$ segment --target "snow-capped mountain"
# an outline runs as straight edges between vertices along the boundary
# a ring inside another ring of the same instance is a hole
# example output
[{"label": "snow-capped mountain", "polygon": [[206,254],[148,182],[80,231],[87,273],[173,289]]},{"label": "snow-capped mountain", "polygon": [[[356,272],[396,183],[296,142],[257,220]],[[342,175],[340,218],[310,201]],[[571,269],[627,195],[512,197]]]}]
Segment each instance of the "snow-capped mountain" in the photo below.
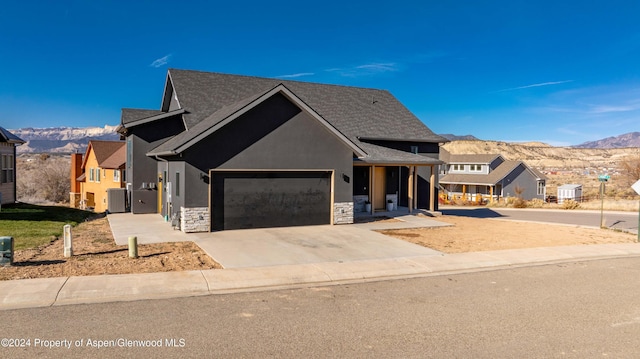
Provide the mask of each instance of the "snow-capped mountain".
[{"label": "snow-capped mountain", "polygon": [[42,128],[32,128],[10,129],[9,131],[27,142],[17,147],[17,153],[69,153],[84,152],[88,144],[89,140],[119,140],[119,136],[115,130],[117,126],[112,126],[106,125],[103,127],[92,127],[80,128],[64,127]]}]

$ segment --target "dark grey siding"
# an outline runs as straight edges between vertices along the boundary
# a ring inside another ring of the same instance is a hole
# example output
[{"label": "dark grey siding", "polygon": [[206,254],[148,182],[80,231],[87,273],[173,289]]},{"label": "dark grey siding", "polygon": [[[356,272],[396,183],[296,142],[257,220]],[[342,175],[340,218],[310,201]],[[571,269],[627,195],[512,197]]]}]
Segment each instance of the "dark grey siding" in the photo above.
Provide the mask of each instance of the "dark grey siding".
[{"label": "dark grey siding", "polygon": [[157,189],[149,189],[150,184],[156,185],[158,180],[158,168],[156,159],[146,156],[146,153],[157,146],[168,138],[177,134],[183,131],[184,127],[180,116],[174,116],[169,118],[131,128],[127,137],[127,183],[131,183],[131,207],[133,213],[157,213]]},{"label": "dark grey siding", "polygon": [[[352,164],[353,154],[351,150],[322,124],[301,110],[279,93],[186,150],[182,159],[192,165],[194,169],[187,169],[191,174],[199,171],[206,172],[210,169],[319,169],[335,170],[335,202],[352,202],[352,183],[346,181],[344,175],[350,179],[352,175]],[[190,179],[192,186],[188,190],[200,194],[196,196],[187,196],[186,207],[203,207],[208,205],[207,197],[201,195],[209,189],[204,181]]]}]

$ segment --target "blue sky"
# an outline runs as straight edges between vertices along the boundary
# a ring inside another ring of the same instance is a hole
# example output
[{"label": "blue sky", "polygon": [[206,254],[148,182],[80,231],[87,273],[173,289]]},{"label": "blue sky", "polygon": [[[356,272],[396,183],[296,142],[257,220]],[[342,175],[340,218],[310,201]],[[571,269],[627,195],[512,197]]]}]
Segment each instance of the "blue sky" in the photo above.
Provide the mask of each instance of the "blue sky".
[{"label": "blue sky", "polygon": [[518,1],[375,1],[326,1],[309,3],[297,1],[157,1],[77,0],[37,1],[24,0],[5,3],[0,10],[0,125],[6,128],[72,126],[76,127],[118,125],[121,107],[158,109],[168,67],[387,89],[436,133],[472,134],[482,139],[510,141],[541,141],[556,145],[570,145],[640,130],[640,1]]}]

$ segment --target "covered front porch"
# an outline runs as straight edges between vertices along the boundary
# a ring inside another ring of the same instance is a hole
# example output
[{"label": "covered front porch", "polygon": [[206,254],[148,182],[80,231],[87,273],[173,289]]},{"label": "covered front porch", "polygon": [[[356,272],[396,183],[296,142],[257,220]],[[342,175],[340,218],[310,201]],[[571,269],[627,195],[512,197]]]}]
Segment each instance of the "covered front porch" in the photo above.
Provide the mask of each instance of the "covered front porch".
[{"label": "covered front porch", "polygon": [[445,191],[446,200],[451,201],[459,200],[467,202],[488,203],[486,202],[492,203],[499,200],[502,196],[502,184],[482,184],[448,183],[441,185]]},{"label": "covered front porch", "polygon": [[401,211],[411,214],[417,209],[423,209],[433,212],[437,211],[437,191],[436,174],[438,170],[437,164],[369,164],[354,164],[353,173],[353,187],[354,213],[356,218],[364,214],[373,215],[382,215],[391,213],[395,211]]}]

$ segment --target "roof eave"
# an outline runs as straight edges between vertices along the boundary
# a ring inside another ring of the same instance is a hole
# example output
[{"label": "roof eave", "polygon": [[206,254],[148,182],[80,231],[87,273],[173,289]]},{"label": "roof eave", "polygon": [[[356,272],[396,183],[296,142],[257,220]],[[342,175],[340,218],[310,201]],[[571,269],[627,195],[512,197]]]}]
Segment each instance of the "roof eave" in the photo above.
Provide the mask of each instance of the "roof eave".
[{"label": "roof eave", "polygon": [[168,112],[159,114],[145,118],[133,121],[126,124],[120,124],[116,130],[121,126],[122,126],[124,130],[141,125],[152,122],[169,117],[186,113],[187,112],[184,108]]}]

